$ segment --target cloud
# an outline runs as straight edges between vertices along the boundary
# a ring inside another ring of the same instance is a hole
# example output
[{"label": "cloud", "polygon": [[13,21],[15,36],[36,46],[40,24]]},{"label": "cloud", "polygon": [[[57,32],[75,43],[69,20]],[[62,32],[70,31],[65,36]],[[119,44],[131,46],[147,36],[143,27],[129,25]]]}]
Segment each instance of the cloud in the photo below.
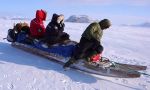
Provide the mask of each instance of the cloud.
[{"label": "cloud", "polygon": [[110,4],[108,3],[113,1],[111,0],[62,0],[61,2],[65,3],[74,4]]},{"label": "cloud", "polygon": [[140,6],[143,5],[141,6],[146,5],[150,5],[150,0],[63,0],[59,1],[62,3],[66,3],[70,4],[68,3],[75,4],[102,4],[106,5],[117,4],[121,4],[132,5],[136,5]]},{"label": "cloud", "polygon": [[126,2],[123,2],[130,5],[138,5],[139,6],[150,5],[150,0],[126,0]]}]

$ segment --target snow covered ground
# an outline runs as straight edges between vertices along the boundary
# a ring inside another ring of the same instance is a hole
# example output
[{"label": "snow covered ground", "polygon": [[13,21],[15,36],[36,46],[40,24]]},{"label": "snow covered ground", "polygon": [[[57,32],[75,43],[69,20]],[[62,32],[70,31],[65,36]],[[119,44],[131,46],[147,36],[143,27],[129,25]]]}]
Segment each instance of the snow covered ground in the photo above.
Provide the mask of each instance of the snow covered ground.
[{"label": "snow covered ground", "polygon": [[[2,39],[7,36],[7,31],[8,29],[13,27],[13,23],[16,23],[21,21],[4,20],[0,20],[0,90],[150,90],[150,76],[142,76],[139,78],[130,79],[118,78],[114,78],[101,76],[93,75],[86,74],[82,72],[74,71],[68,70],[70,71],[63,71],[62,66],[56,63],[48,61],[48,60],[38,56],[33,55],[15,48],[11,47],[10,43]],[[144,65],[148,66],[148,69],[143,72],[150,74],[150,28],[130,27],[116,26],[112,26],[111,28],[105,31],[103,37],[102,42],[104,47],[105,47],[104,51],[103,56],[107,57],[114,61],[125,63],[133,64]],[[66,26],[65,31],[69,33],[70,34],[70,38],[74,40],[79,41],[81,35],[84,30],[88,25],[89,24],[73,23],[66,23]],[[48,21],[47,23],[44,25],[47,25]],[[25,21],[28,22],[29,24],[29,21]]]}]

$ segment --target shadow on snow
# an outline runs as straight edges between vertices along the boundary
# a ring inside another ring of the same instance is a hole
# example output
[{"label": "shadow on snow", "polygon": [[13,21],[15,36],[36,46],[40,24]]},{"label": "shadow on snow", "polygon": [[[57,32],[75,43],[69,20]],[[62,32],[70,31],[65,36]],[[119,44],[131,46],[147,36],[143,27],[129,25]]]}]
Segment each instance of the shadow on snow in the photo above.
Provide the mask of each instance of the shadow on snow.
[{"label": "shadow on snow", "polygon": [[12,63],[18,64],[21,65],[33,66],[34,67],[45,70],[53,70],[66,75],[70,77],[73,80],[77,82],[92,83],[96,82],[97,81],[95,77],[92,76],[82,72],[78,72],[74,70],[70,70],[66,71],[63,70],[62,65],[58,64],[54,62],[49,61],[46,59],[39,56],[34,55],[23,51],[12,47],[10,44],[6,43],[0,42],[0,64],[6,64],[7,62]]}]

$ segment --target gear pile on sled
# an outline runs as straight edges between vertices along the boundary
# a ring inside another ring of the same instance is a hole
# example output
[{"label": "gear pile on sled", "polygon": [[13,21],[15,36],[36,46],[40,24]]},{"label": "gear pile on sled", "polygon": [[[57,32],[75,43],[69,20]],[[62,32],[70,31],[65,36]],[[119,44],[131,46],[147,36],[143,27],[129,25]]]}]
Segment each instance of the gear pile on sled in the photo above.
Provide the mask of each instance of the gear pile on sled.
[{"label": "gear pile on sled", "polygon": [[[62,65],[64,65],[64,63],[66,63],[71,56],[76,47],[77,43],[77,42],[71,40],[67,40],[63,43],[58,43],[53,45],[49,47],[45,47],[45,43],[39,40],[34,39],[30,38],[29,33],[29,26],[25,23],[19,23],[15,25],[13,29],[9,29],[8,31],[7,40],[12,43],[11,44],[13,47],[18,48],[25,51],[44,57],[50,60],[58,63]],[[135,65],[123,64],[111,61],[109,59],[102,57],[101,59],[97,60],[99,56],[94,56],[96,57],[91,57],[93,58],[95,62],[88,61],[83,59],[81,60],[77,63],[72,65],[71,68],[77,70],[82,71],[88,73],[100,75],[113,77],[128,78],[136,78],[141,76],[141,72],[140,74],[139,70],[146,70],[147,67],[145,66]],[[20,25],[18,30],[17,25]]]}]

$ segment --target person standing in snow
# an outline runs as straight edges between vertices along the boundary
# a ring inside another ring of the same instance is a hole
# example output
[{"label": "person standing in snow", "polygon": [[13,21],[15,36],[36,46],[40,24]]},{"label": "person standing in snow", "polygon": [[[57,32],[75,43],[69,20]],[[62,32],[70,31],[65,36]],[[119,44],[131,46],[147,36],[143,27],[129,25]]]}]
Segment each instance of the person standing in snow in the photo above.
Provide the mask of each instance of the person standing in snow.
[{"label": "person standing in snow", "polygon": [[84,58],[91,57],[94,53],[94,55],[99,54],[101,54],[103,50],[103,46],[101,44],[101,39],[103,34],[103,30],[104,30],[110,27],[111,25],[111,24],[110,20],[106,19],[104,19],[99,22],[95,22],[90,24],[83,33],[79,43],[78,43],[77,47],[74,52],[73,55],[68,62],[67,61],[63,67],[65,69],[67,68],[78,60]]},{"label": "person standing in snow", "polygon": [[37,10],[36,13],[36,19],[35,17],[32,21],[31,19],[30,26],[30,36],[35,39],[39,39],[44,37],[45,31],[45,27],[43,21],[47,20],[46,19],[47,12],[41,9],[42,10]]}]

